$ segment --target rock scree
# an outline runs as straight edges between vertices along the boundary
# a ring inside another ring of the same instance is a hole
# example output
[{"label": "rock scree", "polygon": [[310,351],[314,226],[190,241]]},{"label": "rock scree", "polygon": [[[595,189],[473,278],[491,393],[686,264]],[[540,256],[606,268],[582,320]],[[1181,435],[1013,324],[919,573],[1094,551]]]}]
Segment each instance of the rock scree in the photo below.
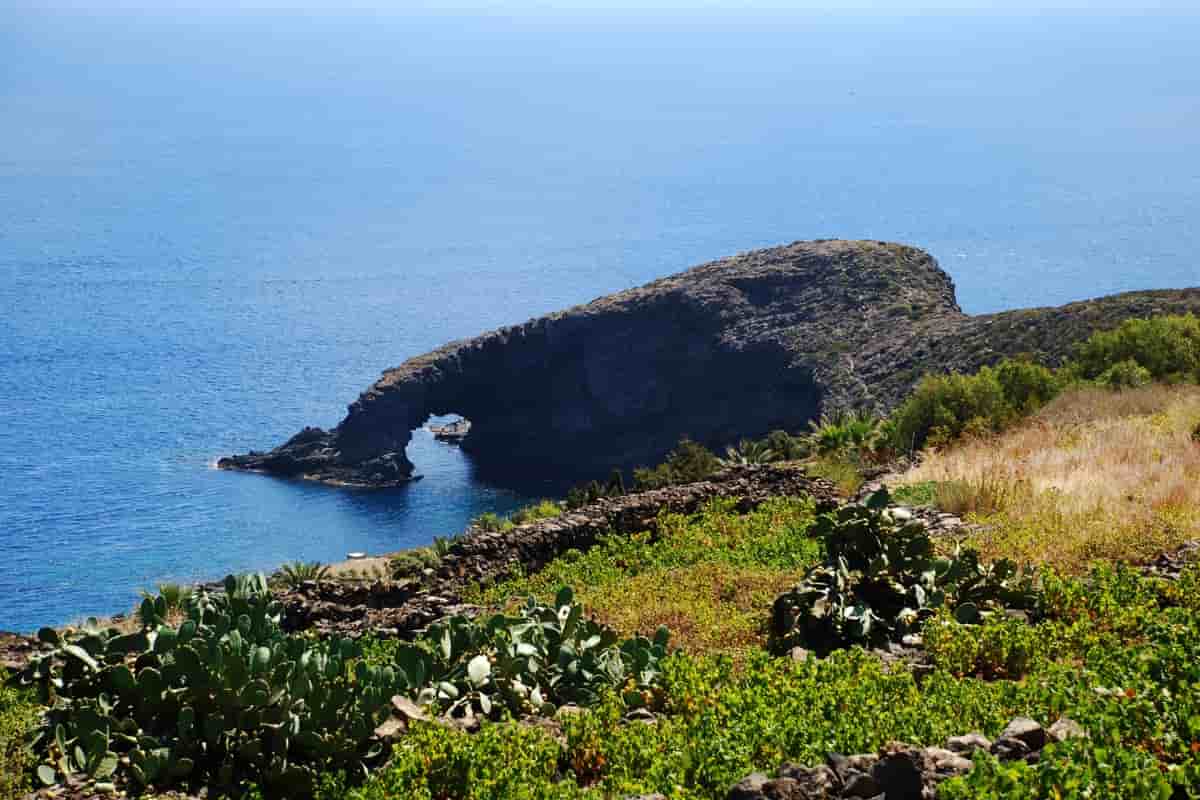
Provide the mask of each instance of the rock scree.
[{"label": "rock scree", "polygon": [[593,475],[611,468],[656,463],[685,435],[713,447],[778,429],[799,430],[826,408],[856,406],[889,411],[926,371],[973,370],[1007,355],[1029,353],[1051,362],[1062,360],[1076,341],[1131,316],[1200,310],[1200,290],[1137,292],[1063,306],[970,317],[959,309],[952,280],[929,254],[914,247],[883,242],[829,240],[797,243],[728,257],[587,304],[449,344],[390,369],[350,405],[348,414],[334,429],[307,428],[273,450],[221,458],[218,466],[359,487],[392,487],[412,479],[414,467],[404,452],[413,431],[434,415],[458,414],[472,422],[460,444],[482,464]]},{"label": "rock scree", "polygon": [[1074,720],[1062,717],[1046,730],[1035,720],[1019,717],[1012,720],[993,742],[977,732],[949,738],[945,747],[921,747],[892,742],[877,752],[846,756],[831,752],[823,764],[808,767],[789,763],[781,766],[774,778],[760,772],[749,775],[730,789],[726,800],[835,800],[839,798],[861,798],[865,800],[937,800],[937,786],[947,779],[965,774],[972,769],[974,756],[979,752],[987,753],[1002,761],[1022,760],[1028,763],[1038,763],[1045,746],[1088,735]]}]

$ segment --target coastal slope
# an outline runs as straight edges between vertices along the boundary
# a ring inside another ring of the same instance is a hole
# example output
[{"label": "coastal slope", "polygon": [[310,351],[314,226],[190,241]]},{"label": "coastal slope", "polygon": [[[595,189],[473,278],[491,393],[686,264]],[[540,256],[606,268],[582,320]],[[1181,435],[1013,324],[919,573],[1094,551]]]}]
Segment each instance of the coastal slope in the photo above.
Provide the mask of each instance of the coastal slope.
[{"label": "coastal slope", "polygon": [[893,407],[926,371],[973,370],[1007,355],[1028,353],[1052,363],[1066,357],[1073,343],[1126,317],[1200,310],[1200,290],[1138,292],[1062,306],[971,317],[959,309],[952,280],[926,251],[887,242],[834,240],[795,243],[725,258],[583,305],[447,345],[388,370],[350,406],[346,418],[331,431],[308,427],[273,451],[221,458],[219,466],[352,486],[391,487],[410,479],[414,469],[405,452],[413,431],[433,415],[460,414],[473,423],[461,445],[483,463],[583,473],[656,462],[685,434],[712,447],[779,428],[797,430],[828,407],[868,407],[883,413]]}]

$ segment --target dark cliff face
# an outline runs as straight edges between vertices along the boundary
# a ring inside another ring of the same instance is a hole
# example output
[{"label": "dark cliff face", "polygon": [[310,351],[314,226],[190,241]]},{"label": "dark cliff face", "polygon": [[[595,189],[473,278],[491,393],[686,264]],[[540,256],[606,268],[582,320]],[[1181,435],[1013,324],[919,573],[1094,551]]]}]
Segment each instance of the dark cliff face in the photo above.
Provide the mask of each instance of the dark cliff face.
[{"label": "dark cliff face", "polygon": [[391,369],[350,405],[347,417],[332,431],[307,429],[273,451],[223,459],[219,465],[351,485],[386,486],[407,480],[413,469],[404,452],[412,431],[433,415],[458,413],[473,423],[462,446],[484,462],[586,472],[658,461],[684,434],[713,446],[776,429],[801,429],[826,406],[866,405],[882,411],[892,407],[924,372],[948,368],[970,370],[1010,353],[1029,352],[1054,360],[1093,329],[1131,315],[1200,308],[1200,292],[1139,293],[1070,306],[972,318],[960,313],[950,278],[920,249],[880,242],[828,241],[799,243],[727,258],[568,310],[450,344]]}]

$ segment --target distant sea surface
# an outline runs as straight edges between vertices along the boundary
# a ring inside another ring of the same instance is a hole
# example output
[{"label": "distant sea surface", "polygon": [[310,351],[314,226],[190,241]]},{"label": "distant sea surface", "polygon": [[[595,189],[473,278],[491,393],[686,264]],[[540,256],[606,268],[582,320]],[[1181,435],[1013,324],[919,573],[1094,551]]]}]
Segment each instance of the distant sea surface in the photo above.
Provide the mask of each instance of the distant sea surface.
[{"label": "distant sea surface", "polygon": [[365,493],[216,471],[218,455],[276,445],[308,423],[332,427],[381,370],[443,343],[594,298],[727,254],[798,239],[837,237],[899,240],[928,248],[956,280],[961,304],[971,313],[1062,302],[1125,290],[1200,284],[1200,23],[1183,14],[863,16],[769,12],[344,15],[51,11],[38,4],[0,17],[0,628],[21,630],[130,609],[141,587],[309,560],[423,545],[487,510],[503,512],[559,487],[531,478],[519,491],[487,484],[460,452],[419,432],[409,452],[426,479],[398,491]]}]

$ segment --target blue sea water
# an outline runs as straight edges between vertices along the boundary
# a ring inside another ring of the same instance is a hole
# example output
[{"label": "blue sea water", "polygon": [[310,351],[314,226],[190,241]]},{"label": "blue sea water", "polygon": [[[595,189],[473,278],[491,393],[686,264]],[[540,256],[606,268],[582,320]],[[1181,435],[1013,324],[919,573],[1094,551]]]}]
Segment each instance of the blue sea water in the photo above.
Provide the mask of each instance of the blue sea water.
[{"label": "blue sea water", "polygon": [[39,3],[0,12],[0,628],[21,630],[130,607],[140,587],[312,559],[425,544],[485,510],[505,511],[555,486],[531,480],[518,491],[489,484],[460,452],[419,432],[409,452],[427,479],[393,492],[356,492],[215,471],[218,455],[276,444],[306,424],[332,425],[382,369],[444,342],[593,298],[724,254],[809,237],[900,239],[930,249],[957,281],[961,305],[971,312],[1062,302],[1123,290],[1200,284],[1200,22],[1186,11],[837,14],[817,11],[421,12],[56,10]]}]

